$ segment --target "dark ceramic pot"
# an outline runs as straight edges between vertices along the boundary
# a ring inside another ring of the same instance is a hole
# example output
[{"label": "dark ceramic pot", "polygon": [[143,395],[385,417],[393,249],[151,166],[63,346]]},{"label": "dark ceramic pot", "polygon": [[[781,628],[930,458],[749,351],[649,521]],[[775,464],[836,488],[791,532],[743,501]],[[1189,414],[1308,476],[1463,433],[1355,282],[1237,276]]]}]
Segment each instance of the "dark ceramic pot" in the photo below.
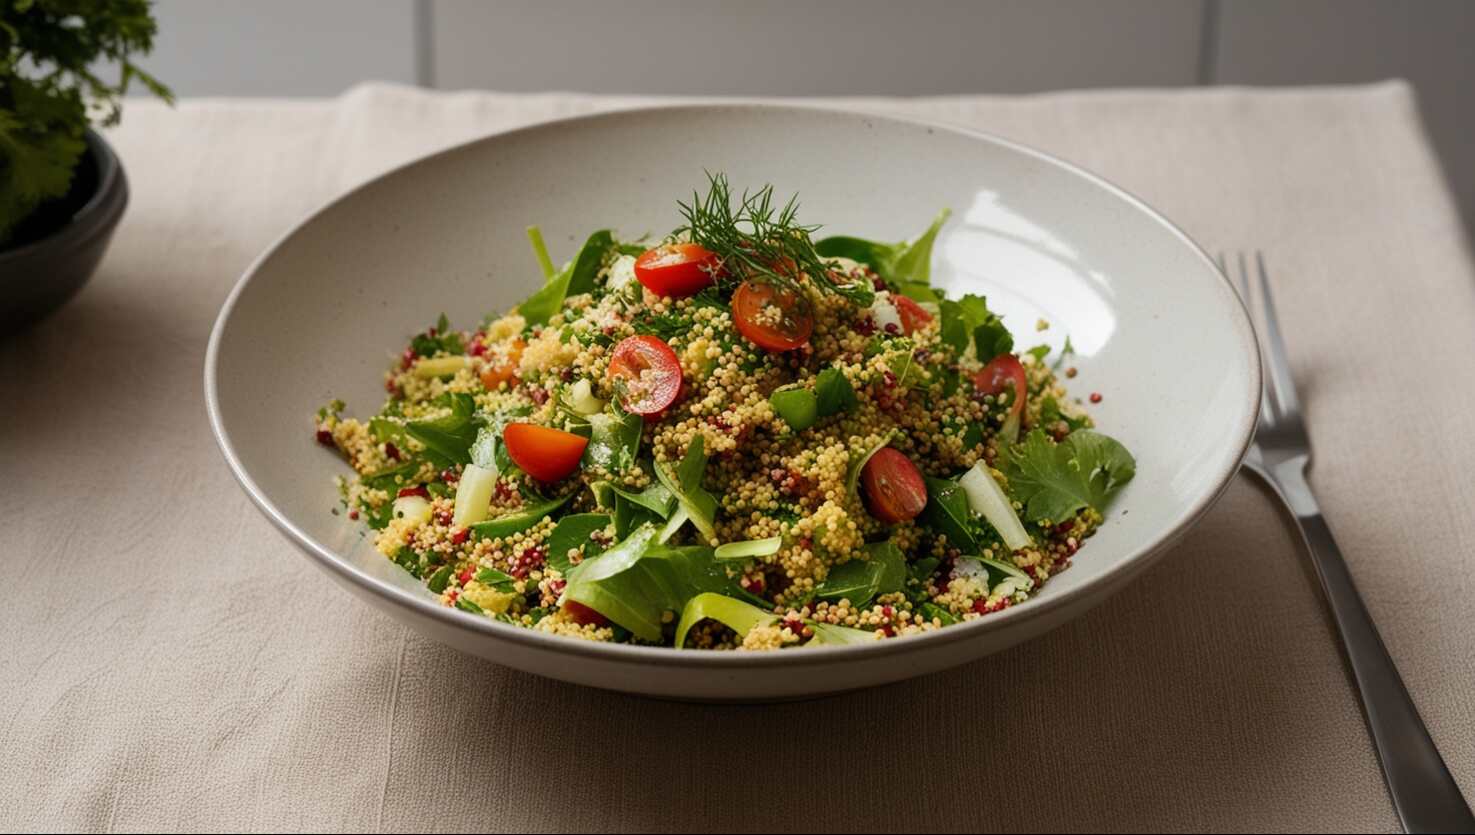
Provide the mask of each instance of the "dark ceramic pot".
[{"label": "dark ceramic pot", "polygon": [[79,165],[67,195],[46,203],[18,226],[10,242],[0,247],[0,338],[36,322],[66,301],[88,281],[102,258],[128,201],[128,186],[121,163],[103,137],[89,130],[86,136],[88,148]]}]

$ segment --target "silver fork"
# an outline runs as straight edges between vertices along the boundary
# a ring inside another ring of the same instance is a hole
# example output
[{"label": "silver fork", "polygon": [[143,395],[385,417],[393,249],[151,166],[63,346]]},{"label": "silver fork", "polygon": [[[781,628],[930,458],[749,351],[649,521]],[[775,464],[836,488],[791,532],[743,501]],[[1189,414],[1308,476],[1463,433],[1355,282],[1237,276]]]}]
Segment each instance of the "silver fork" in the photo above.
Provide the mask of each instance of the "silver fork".
[{"label": "silver fork", "polygon": [[[1441,758],[1355,586],[1354,581],[1304,476],[1311,459],[1311,447],[1287,361],[1287,354],[1274,308],[1263,256],[1255,252],[1260,315],[1256,328],[1267,373],[1256,435],[1244,463],[1279,496],[1296,519],[1337,626],[1390,795],[1406,832],[1475,832],[1475,818]],[[1256,319],[1246,254],[1238,253],[1238,288],[1252,319]],[[1221,271],[1230,276],[1223,254],[1218,259]]]}]

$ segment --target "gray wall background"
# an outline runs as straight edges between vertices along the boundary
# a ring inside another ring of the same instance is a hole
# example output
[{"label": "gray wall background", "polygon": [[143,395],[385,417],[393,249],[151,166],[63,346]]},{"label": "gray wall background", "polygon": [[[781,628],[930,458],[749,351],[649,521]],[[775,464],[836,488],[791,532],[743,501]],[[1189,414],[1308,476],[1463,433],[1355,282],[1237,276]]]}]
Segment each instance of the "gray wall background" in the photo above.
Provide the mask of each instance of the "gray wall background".
[{"label": "gray wall background", "polygon": [[145,63],[183,96],[324,96],[365,80],[386,80],[446,89],[721,95],[906,95],[1037,92],[1058,89],[1225,84],[1288,85],[1361,82],[1401,76],[1416,85],[1426,123],[1468,224],[1475,219],[1475,12],[1475,0],[780,0],[252,0],[159,0],[157,50]]}]

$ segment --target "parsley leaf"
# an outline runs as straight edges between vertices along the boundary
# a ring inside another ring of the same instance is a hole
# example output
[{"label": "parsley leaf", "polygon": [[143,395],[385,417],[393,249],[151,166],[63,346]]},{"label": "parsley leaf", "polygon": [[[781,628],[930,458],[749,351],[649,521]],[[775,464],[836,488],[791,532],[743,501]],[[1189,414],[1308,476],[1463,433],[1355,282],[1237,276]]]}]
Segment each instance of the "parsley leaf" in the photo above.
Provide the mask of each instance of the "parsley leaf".
[{"label": "parsley leaf", "polygon": [[445,467],[452,463],[468,464],[472,461],[470,449],[476,441],[480,424],[474,413],[476,404],[469,394],[455,393],[450,396],[451,413],[437,418],[406,422],[405,432],[425,446],[425,455],[438,467]]},{"label": "parsley leaf", "polygon": [[1011,491],[1024,505],[1024,515],[1030,521],[1064,521],[1087,507],[1101,512],[1115,493],[1134,477],[1136,461],[1121,444],[1110,437],[1088,430],[1075,431],[1059,444],[1052,441],[1039,429],[1034,429],[1022,442],[1007,449],[1001,460]]},{"label": "parsley leaf", "polygon": [[975,345],[978,361],[986,363],[995,357],[1011,351],[1013,347],[1013,338],[998,315],[988,309],[985,297],[968,294],[956,301],[944,299],[940,303],[942,341],[960,353],[966,353],[971,343]]}]

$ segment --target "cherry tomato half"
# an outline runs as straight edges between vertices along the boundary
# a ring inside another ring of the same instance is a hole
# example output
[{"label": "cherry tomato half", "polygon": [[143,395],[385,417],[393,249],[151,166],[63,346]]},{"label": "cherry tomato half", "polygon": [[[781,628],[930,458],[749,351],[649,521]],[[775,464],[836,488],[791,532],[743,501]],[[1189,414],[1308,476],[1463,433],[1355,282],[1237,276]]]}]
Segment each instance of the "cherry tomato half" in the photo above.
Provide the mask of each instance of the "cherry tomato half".
[{"label": "cherry tomato half", "polygon": [[992,360],[973,376],[975,390],[983,394],[999,394],[1012,384],[1014,391],[1013,400],[1009,407],[1011,415],[1019,415],[1024,407],[1027,391],[1027,382],[1025,372],[1017,356],[1013,354],[1002,354]]},{"label": "cherry tomato half", "polygon": [[908,297],[898,294],[892,294],[890,299],[898,314],[905,334],[910,335],[924,327],[933,320],[933,316],[916,301]]},{"label": "cherry tomato half", "polygon": [[484,386],[494,392],[503,381],[511,385],[517,378],[517,370],[525,344],[521,338],[512,341],[505,355],[499,359],[490,357],[479,376]]},{"label": "cherry tomato half", "polygon": [[669,407],[679,394],[683,378],[679,360],[671,348],[660,338],[650,335],[627,337],[614,348],[608,368],[608,375],[622,383],[624,407],[629,411],[643,415],[657,414]]},{"label": "cherry tomato half", "polygon": [[738,331],[751,342],[769,351],[786,351],[796,349],[808,342],[815,323],[808,302],[800,293],[765,282],[749,281],[742,284],[735,293],[732,300],[733,317]]},{"label": "cherry tomato half", "polygon": [[503,431],[503,437],[509,456],[522,470],[535,479],[545,482],[555,482],[567,476],[577,469],[588,442],[587,438],[560,430],[526,423],[509,423]]},{"label": "cherry tomato half", "polygon": [[581,603],[571,600],[566,600],[562,606],[569,619],[580,625],[589,625],[602,626],[608,623],[608,619],[601,613]]},{"label": "cherry tomato half", "polygon": [[681,298],[693,295],[713,283],[718,264],[716,254],[695,243],[676,243],[662,245],[646,251],[637,258],[634,268],[636,278],[646,288],[663,297]]},{"label": "cherry tomato half", "polygon": [[869,459],[862,470],[861,477],[868,509],[875,517],[889,524],[896,524],[916,518],[926,506],[927,492],[923,478],[916,466],[901,451],[885,446]]}]

